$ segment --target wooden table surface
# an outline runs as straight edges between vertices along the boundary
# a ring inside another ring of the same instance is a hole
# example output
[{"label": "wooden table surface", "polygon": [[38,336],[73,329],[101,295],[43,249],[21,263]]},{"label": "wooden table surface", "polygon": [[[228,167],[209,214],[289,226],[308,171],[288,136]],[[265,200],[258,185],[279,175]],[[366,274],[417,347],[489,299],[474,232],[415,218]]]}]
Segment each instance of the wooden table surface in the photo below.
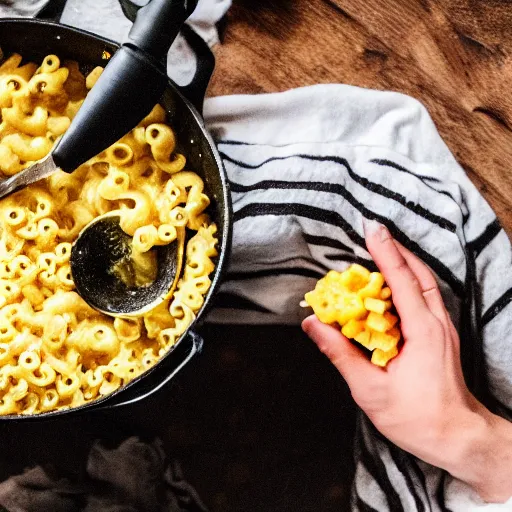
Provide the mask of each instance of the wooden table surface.
[{"label": "wooden table surface", "polygon": [[209,90],[210,95],[275,92],[318,83],[343,83],[365,87],[403,92],[420,100],[428,109],[446,143],[471,179],[494,209],[508,234],[512,235],[512,51],[512,10],[507,0],[251,0],[233,0],[233,5],[227,17],[222,44],[216,48],[217,68]]}]

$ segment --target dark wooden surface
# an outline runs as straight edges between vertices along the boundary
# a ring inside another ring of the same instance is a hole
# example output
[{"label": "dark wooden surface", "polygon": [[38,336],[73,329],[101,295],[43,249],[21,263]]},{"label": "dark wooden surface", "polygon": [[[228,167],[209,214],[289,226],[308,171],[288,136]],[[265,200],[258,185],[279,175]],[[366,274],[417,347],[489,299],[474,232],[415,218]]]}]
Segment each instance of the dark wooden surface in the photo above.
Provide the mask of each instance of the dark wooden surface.
[{"label": "dark wooden surface", "polygon": [[274,92],[317,83],[344,83],[370,88],[400,91],[421,100],[428,109],[445,141],[477,187],[495,210],[508,233],[512,234],[512,99],[510,92],[512,77],[512,7],[510,1],[495,0],[234,0],[229,16],[222,46],[217,48],[217,69],[210,88],[210,95]]}]

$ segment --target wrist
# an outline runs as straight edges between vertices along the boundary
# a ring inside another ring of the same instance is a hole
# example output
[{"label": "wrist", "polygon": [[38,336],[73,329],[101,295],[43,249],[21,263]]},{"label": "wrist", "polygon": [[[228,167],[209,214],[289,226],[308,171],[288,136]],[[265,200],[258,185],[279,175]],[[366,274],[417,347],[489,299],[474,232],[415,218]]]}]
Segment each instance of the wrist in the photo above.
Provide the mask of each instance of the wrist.
[{"label": "wrist", "polygon": [[456,478],[471,486],[480,496],[484,500],[490,502],[506,502],[512,495],[512,424],[502,418],[491,413],[483,408],[477,412],[468,411],[461,414],[453,433],[449,436],[444,461],[440,466]]}]

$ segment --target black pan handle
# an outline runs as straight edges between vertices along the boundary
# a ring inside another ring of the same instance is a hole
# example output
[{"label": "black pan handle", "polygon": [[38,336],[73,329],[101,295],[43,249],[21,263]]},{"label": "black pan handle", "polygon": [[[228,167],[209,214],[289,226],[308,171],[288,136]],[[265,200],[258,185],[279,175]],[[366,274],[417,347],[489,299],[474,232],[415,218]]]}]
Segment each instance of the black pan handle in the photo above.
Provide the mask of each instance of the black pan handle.
[{"label": "black pan handle", "polygon": [[71,125],[53,151],[53,160],[63,171],[70,172],[118,140],[141,121],[160,99],[167,85],[167,76],[163,60],[183,24],[195,7],[197,0],[153,0],[139,11],[126,41],[111,59],[96,84],[89,93]]},{"label": "black pan handle", "polygon": [[166,86],[167,78],[165,72],[138,52],[127,46],[123,46],[114,55],[93,88],[89,93],[70,126],[53,152],[53,158],[58,167],[67,172],[72,172],[82,164],[114,143],[127,133],[143,119],[160,99]]},{"label": "black pan handle", "polygon": [[[193,51],[196,56],[197,61],[197,65],[195,73],[190,83],[184,86],[176,86],[181,92],[194,106],[199,113],[202,114],[205,95],[215,67],[215,59],[214,55],[207,44],[189,25],[185,24],[181,29],[181,33]],[[143,9],[148,0],[119,0],[124,14],[130,21],[134,21],[139,10]]]},{"label": "black pan handle", "polygon": [[203,339],[195,332],[189,331],[184,339],[179,343],[185,347],[184,354],[180,355],[180,360],[173,364],[173,368],[169,373],[165,372],[158,373],[158,368],[144,379],[151,383],[150,388],[138,394],[136,384],[134,387],[134,393],[132,393],[130,398],[122,399],[123,393],[120,394],[120,401],[112,404],[106,403],[105,408],[112,408],[134,404],[148,398],[156,393],[169,384],[184,367],[197,355],[201,353],[204,343]]}]

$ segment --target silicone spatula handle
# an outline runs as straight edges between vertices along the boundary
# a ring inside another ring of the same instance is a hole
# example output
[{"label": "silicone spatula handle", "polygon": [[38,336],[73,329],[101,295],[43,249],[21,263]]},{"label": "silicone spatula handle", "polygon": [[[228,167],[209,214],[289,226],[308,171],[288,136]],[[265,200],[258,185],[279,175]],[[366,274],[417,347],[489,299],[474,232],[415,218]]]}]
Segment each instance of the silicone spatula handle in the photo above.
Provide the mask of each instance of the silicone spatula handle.
[{"label": "silicone spatula handle", "polygon": [[139,55],[136,50],[123,46],[114,55],[97,82],[88,95],[70,126],[54,150],[52,155],[56,165],[66,172],[73,172],[76,168],[108,147],[121,138],[142,120],[159,100],[166,86],[166,75],[146,59]]},{"label": "silicone spatula handle", "polygon": [[139,12],[127,40],[111,59],[97,82],[88,95],[69,128],[53,151],[52,155],[56,165],[66,172],[70,172],[117,141],[140,122],[160,99],[167,85],[167,77],[165,67],[162,61],[183,24],[195,7],[197,1],[190,2],[186,0],[153,0]]}]

